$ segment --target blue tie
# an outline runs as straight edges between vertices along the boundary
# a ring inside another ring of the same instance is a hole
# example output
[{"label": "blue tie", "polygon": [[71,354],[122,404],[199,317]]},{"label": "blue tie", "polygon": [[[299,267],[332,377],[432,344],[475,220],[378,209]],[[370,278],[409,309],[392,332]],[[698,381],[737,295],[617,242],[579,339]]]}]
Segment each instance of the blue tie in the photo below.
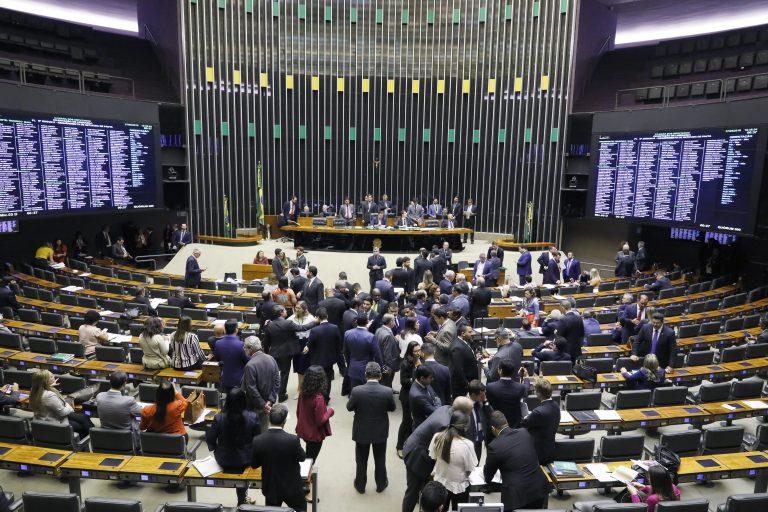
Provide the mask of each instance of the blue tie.
[{"label": "blue tie", "polygon": [[653,333],[651,348],[650,353],[651,353],[655,354],[659,336],[660,331],[658,330],[654,330],[654,335]]}]

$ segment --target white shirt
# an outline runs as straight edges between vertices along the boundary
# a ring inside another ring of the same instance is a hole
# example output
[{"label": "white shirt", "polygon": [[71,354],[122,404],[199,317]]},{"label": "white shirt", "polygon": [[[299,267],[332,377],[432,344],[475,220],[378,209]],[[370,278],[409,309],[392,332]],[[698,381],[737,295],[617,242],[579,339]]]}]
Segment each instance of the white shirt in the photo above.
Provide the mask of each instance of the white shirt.
[{"label": "white shirt", "polygon": [[411,341],[416,341],[420,347],[423,343],[421,336],[415,333],[410,333],[403,337],[400,337],[400,359],[405,357],[406,350]]},{"label": "white shirt", "polygon": [[436,440],[443,432],[439,432],[433,436],[429,446],[429,456],[436,461],[433,473],[434,480],[443,484],[448,491],[454,494],[458,494],[464,492],[469,486],[469,474],[477,465],[478,461],[473,442],[468,439],[461,437],[455,437],[451,443],[450,456],[450,463],[444,461],[436,450]]}]

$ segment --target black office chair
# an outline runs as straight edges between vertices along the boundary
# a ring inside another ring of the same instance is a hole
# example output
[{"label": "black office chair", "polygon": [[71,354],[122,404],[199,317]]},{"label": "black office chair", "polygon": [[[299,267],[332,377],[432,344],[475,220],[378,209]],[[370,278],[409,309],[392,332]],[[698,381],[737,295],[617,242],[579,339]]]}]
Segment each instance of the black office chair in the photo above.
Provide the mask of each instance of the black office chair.
[{"label": "black office chair", "polygon": [[651,402],[652,406],[656,407],[676,405],[683,405],[686,400],[688,389],[683,386],[665,386],[654,389]]},{"label": "black office chair", "polygon": [[683,313],[684,309],[684,304],[676,304],[668,306],[664,309],[664,313],[665,317],[672,317],[679,316]]},{"label": "black office chair", "polygon": [[135,336],[136,337],[140,336],[144,328],[144,325],[140,323],[132,322],[130,323],[129,324],[129,332],[131,336]]},{"label": "black office chair", "polygon": [[638,370],[642,365],[642,360],[640,359],[634,360],[629,357],[620,357],[616,359],[615,371],[619,372],[621,368],[625,368],[629,371]]},{"label": "black office chair", "polygon": [[75,316],[69,316],[70,329],[77,330],[84,324],[84,319],[83,317]]},{"label": "black office chair", "polygon": [[744,360],[746,355],[746,346],[742,345],[743,346],[733,346],[725,348],[722,350],[720,358],[720,363],[724,363],[740,361]]},{"label": "black office chair", "polygon": [[478,328],[491,329],[498,329],[500,325],[500,319],[496,317],[485,317],[483,318],[475,318],[473,324],[473,328],[478,329]]},{"label": "black office chair", "polygon": [[116,272],[116,278],[124,280],[131,280],[131,272],[126,270],[118,269]]},{"label": "black office chair", "polygon": [[518,338],[517,342],[518,341],[523,349],[532,349],[545,342],[546,337],[542,336],[523,336]]},{"label": "black office chair", "polygon": [[203,309],[195,309],[185,308],[182,314],[188,317],[193,320],[204,321],[208,320],[207,312]]},{"label": "black office chair", "polygon": [[541,376],[557,375],[568,375],[572,374],[573,365],[571,361],[543,361],[540,366]]},{"label": "black office chair", "polygon": [[93,280],[95,281],[90,281],[89,286],[90,290],[100,292],[105,292],[107,291],[106,284],[102,282],[97,281]]},{"label": "black office chair", "polygon": [[239,311],[228,311],[222,310],[217,312],[217,320],[223,320],[234,319],[239,322],[243,322],[243,313]]},{"label": "black office chair", "polygon": [[762,396],[765,383],[765,381],[758,377],[753,377],[739,381],[735,379],[732,383],[730,398],[736,400],[743,399],[758,398]]},{"label": "black office chair", "polygon": [[617,394],[613,403],[613,408],[617,410],[636,408],[645,408],[650,406],[652,395],[652,390],[620,390]]},{"label": "black office chair", "polygon": [[[617,313],[614,311],[602,311],[596,313],[595,317],[598,323],[602,325],[605,324],[614,324],[617,320]],[[598,298],[595,305],[596,307],[605,306],[610,306],[613,304],[599,304],[601,298]],[[612,297],[608,297],[607,299]]]},{"label": "black office chair", "polygon": [[740,317],[738,318],[731,318],[726,320],[724,328],[725,332],[731,332],[740,330],[744,329],[744,319]]},{"label": "black office chair", "polygon": [[627,503],[617,503],[614,501],[594,501],[590,502],[575,502],[572,507],[572,512],[647,512],[647,505],[640,503],[641,504]]},{"label": "black office chair", "polygon": [[77,358],[84,358],[84,345],[78,342],[57,341],[57,348],[58,352],[62,353],[73,354]]},{"label": "black office chair", "polygon": [[610,282],[604,282],[599,284],[598,287],[598,292],[600,292],[611,291],[615,289],[615,282],[614,282],[608,281]]},{"label": "black office chair", "polygon": [[764,343],[758,344],[747,344],[746,349],[745,358],[748,359],[759,358],[764,357],[768,357],[768,344]]},{"label": "black office chair", "polygon": [[77,306],[78,304],[77,297],[73,295],[63,294],[62,293],[59,297],[61,304],[73,306]]},{"label": "black office chair", "polygon": [[149,315],[149,308],[146,304],[133,302],[129,302],[124,304],[124,310],[136,309],[141,316],[145,316]]},{"label": "black office chair", "polygon": [[686,360],[686,366],[697,366],[712,365],[714,361],[715,356],[717,353],[711,350],[703,350],[701,351],[692,351],[687,355]]},{"label": "black office chair", "polygon": [[744,439],[742,445],[742,450],[747,451],[765,451],[768,447],[768,425],[764,424],[758,424],[756,429],[755,434],[747,433],[744,434]]},{"label": "black office chair", "polygon": [[566,395],[565,402],[565,411],[574,411],[595,410],[600,409],[602,392],[598,391],[583,391],[581,392],[573,392]]},{"label": "black office chair", "polygon": [[[701,431],[697,429],[692,429],[688,430],[673,432],[662,434],[657,445],[663,446],[681,457],[692,456],[698,455],[701,447]],[[649,454],[653,453],[651,449],[647,448],[644,450]]]},{"label": "black office chair", "polygon": [[59,391],[65,395],[71,395],[85,389],[86,385],[86,379],[82,377],[66,374],[57,376]]},{"label": "black office chair", "polygon": [[237,292],[238,288],[236,283],[232,283],[222,282],[217,284],[217,289],[220,291],[233,292]]},{"label": "black office chair", "polygon": [[594,452],[595,442],[595,438],[583,438],[579,439],[556,439],[554,452],[556,455],[556,460],[561,461],[580,463],[587,463],[592,461]]},{"label": "black office chair", "polygon": [[31,431],[32,441],[35,446],[64,450],[79,451],[84,451],[88,445],[89,439],[87,435],[83,440],[74,432],[71,425],[35,420],[31,420]]},{"label": "black office chair", "polygon": [[700,328],[699,335],[703,336],[706,335],[719,334],[721,326],[720,322],[714,321],[712,322],[706,322],[701,324]]},{"label": "black office chair", "polygon": [[644,435],[640,434],[627,434],[619,436],[605,436],[601,437],[599,446],[595,460],[598,462],[606,462],[621,461],[633,459],[640,459],[642,455],[644,446]]},{"label": "black office chair", "polygon": [[105,498],[91,497],[85,499],[85,512],[143,512],[143,508],[140,501],[130,500],[122,500]]},{"label": "black office chair", "polygon": [[247,293],[260,294],[263,292],[264,288],[265,287],[261,284],[251,284],[246,286],[246,291]]},{"label": "black office chair", "polygon": [[672,501],[661,501],[656,506],[656,512],[709,512],[709,499],[692,499],[694,500]]},{"label": "black office chair", "polygon": [[143,350],[138,347],[131,347],[129,350],[129,363],[134,364],[143,364]]},{"label": "black office chair", "polygon": [[256,299],[251,297],[232,297],[231,302],[236,306],[253,308],[256,304]]},{"label": "black office chair", "polygon": [[159,285],[167,286],[171,286],[171,279],[170,277],[160,276],[155,275],[153,278],[154,284]]},{"label": "black office chair", "polygon": [[15,333],[10,333],[0,332],[0,347],[14,349],[14,350],[23,351],[24,349],[20,335]]},{"label": "black office chair", "polygon": [[78,302],[78,306],[96,310],[100,309],[98,303],[96,299],[92,297],[88,297],[78,296],[77,300]]},{"label": "black office chair", "polygon": [[91,451],[95,453],[105,453],[127,455],[136,455],[133,432],[129,429],[114,429],[97,427],[93,427],[90,431],[90,441]]},{"label": "black office chair", "polygon": [[606,346],[614,344],[613,337],[611,333],[593,333],[588,335],[586,346]]},{"label": "black office chair", "polygon": [[[131,272],[131,280],[143,283],[148,283],[148,278],[146,274],[135,272]],[[155,282],[156,284],[156,280],[155,278]]]},{"label": "black office chair", "polygon": [[696,302],[689,304],[688,309],[688,313],[691,314],[695,314],[704,312],[706,309],[706,301],[699,301],[701,302]]},{"label": "black office chair", "polygon": [[707,403],[725,401],[729,399],[731,390],[731,382],[713,383],[705,382],[700,387],[698,393],[690,395],[693,403]]},{"label": "black office chair", "polygon": [[31,323],[41,323],[41,318],[40,313],[36,310],[30,309],[26,309],[22,308],[17,311],[17,314],[20,321]]},{"label": "black office chair", "polygon": [[658,293],[658,299],[661,300],[671,298],[675,296],[675,292],[674,288],[670,288],[668,289],[660,290]]},{"label": "black office chair", "polygon": [[99,301],[101,305],[105,310],[121,313],[125,312],[126,308],[125,303],[121,300],[107,299],[103,299]]},{"label": "black office chair", "polygon": [[610,373],[614,372],[614,360],[609,357],[604,358],[590,358],[587,364],[597,370],[597,373]]},{"label": "black office chair", "polygon": [[117,321],[104,320],[100,320],[96,323],[96,327],[107,330],[107,332],[114,334],[120,334],[120,329],[119,325]]},{"label": "black office chair", "polygon": [[41,322],[45,325],[57,327],[62,327],[64,324],[63,317],[61,314],[52,312],[41,312]]},{"label": "black office chair", "polygon": [[702,438],[702,443],[701,454],[705,455],[737,452],[741,450],[744,436],[744,426],[731,425],[731,426],[710,428],[704,431]]},{"label": "black office chair", "polygon": [[10,416],[0,415],[0,442],[15,444],[30,444],[30,440],[27,425],[27,421],[17,416]]},{"label": "black office chair", "polygon": [[55,341],[51,339],[35,337],[32,336],[28,338],[29,347],[31,352],[39,353],[44,354],[54,354],[57,350]]},{"label": "black office chair", "polygon": [[173,306],[159,305],[157,308],[157,313],[159,317],[164,318],[180,318],[181,314],[181,308]]},{"label": "black office chair", "polygon": [[46,493],[26,491],[22,494],[22,499],[24,507],[24,512],[80,512],[80,501],[77,494],[64,494]]},{"label": "black office chair", "polygon": [[120,346],[96,346],[95,349],[96,360],[108,362],[123,363],[126,361],[126,351],[124,347]]},{"label": "black office chair", "polygon": [[700,326],[696,324],[686,325],[680,327],[678,331],[678,338],[681,339],[694,337],[699,335]]},{"label": "black office chair", "polygon": [[725,297],[722,303],[722,308],[727,308],[735,306],[742,305],[746,303],[747,295],[746,293],[741,293],[736,295]]},{"label": "black office chair", "polygon": [[163,299],[167,299],[170,297],[170,293],[168,290],[158,289],[150,289],[150,294],[152,298]]},{"label": "black office chair", "polygon": [[578,309],[582,309],[589,308],[593,307],[595,303],[595,299],[592,297],[583,297],[585,298],[580,298],[576,299],[576,306],[574,306]]},{"label": "black office chair", "polygon": [[138,401],[146,403],[155,403],[157,394],[157,390],[160,385],[148,383],[140,383],[138,387]]},{"label": "black office chair", "polygon": [[141,432],[140,437],[141,447],[143,455],[150,456],[173,458],[189,458],[194,461],[195,453],[201,444],[203,440],[198,440],[194,442],[188,447],[185,436],[178,434],[173,434],[146,432]]},{"label": "black office chair", "polygon": [[17,383],[21,389],[27,390],[31,390],[32,378],[36,370],[23,370],[7,369],[3,371],[3,375],[4,383]]},{"label": "black office chair", "polygon": [[108,283],[106,286],[106,291],[109,293],[119,295],[124,295],[125,293],[125,287],[119,284],[114,284]]},{"label": "black office chair", "polygon": [[717,512],[765,512],[768,508],[768,493],[757,493],[753,494],[740,494],[728,496],[726,503],[722,504],[717,507]]},{"label": "black office chair", "polygon": [[169,502],[154,511],[157,512],[221,512],[224,510],[221,504],[182,502]]},{"label": "black office chair", "polygon": [[758,327],[761,314],[754,314],[756,315],[751,315],[743,317],[743,324],[742,329],[750,329]]}]

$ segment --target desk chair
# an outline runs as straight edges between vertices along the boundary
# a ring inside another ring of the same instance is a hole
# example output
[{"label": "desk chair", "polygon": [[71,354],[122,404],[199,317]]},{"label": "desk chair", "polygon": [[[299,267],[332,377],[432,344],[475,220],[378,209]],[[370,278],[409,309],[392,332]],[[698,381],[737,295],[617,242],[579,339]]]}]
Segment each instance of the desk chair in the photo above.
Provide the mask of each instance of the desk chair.
[{"label": "desk chair", "polygon": [[23,351],[24,349],[20,335],[15,333],[10,333],[0,332],[0,347]]},{"label": "desk chair", "polygon": [[169,502],[155,511],[158,512],[221,512],[224,510],[221,504],[202,503],[182,502]]},{"label": "desk chair", "polygon": [[684,304],[674,304],[676,305],[671,305],[664,308],[664,313],[665,317],[670,317],[679,316],[683,313],[684,309]]},{"label": "desk chair", "polygon": [[689,396],[689,400],[693,403],[705,403],[725,401],[729,399],[731,390],[731,382],[714,383],[706,382],[700,386],[698,393],[692,394]]},{"label": "desk chair", "polygon": [[763,392],[763,388],[765,384],[764,380],[758,377],[751,377],[740,381],[735,379],[732,383],[731,392],[731,398],[735,400],[741,399],[758,398],[762,396]]},{"label": "desk chair", "polygon": [[170,277],[160,276],[153,276],[153,278],[154,284],[166,286],[171,286],[171,279]]},{"label": "desk chair", "polygon": [[487,317],[483,318],[475,318],[473,324],[473,328],[498,329],[500,325],[500,319],[495,317]]},{"label": "desk chair", "polygon": [[140,501],[128,500],[122,500],[103,498],[86,498],[85,503],[85,512],[143,512],[143,508]]},{"label": "desk chair", "polygon": [[40,314],[37,310],[31,309],[25,309],[23,308],[18,310],[17,314],[20,321],[32,323],[41,323],[41,319]]},{"label": "desk chair", "polygon": [[120,329],[119,325],[117,321],[99,320],[96,325],[98,327],[102,329],[106,329],[108,333],[116,334],[120,334]]},{"label": "desk chair", "polygon": [[600,292],[611,291],[615,289],[615,282],[609,282],[604,282],[599,284],[598,287],[598,292]]},{"label": "desk chair", "polygon": [[[681,457],[691,456],[695,456],[699,454],[701,439],[701,431],[697,429],[690,429],[690,430],[666,433],[662,434],[657,445],[665,447],[676,454]],[[654,454],[652,449],[646,448],[643,450],[650,455]]]},{"label": "desk chair", "polygon": [[126,351],[124,347],[120,346],[96,346],[95,349],[96,360],[100,361],[122,363],[126,362]]},{"label": "desk chair", "polygon": [[724,328],[725,332],[729,332],[741,330],[744,328],[744,319],[740,317],[738,318],[731,318],[726,320]]},{"label": "desk chair", "polygon": [[720,363],[726,363],[730,362],[741,361],[745,359],[746,353],[746,346],[742,345],[743,346],[733,346],[725,348],[722,350],[720,358]]},{"label": "desk chair", "polygon": [[71,395],[80,391],[86,388],[86,379],[82,377],[67,374],[56,376],[59,383],[59,391],[65,395]]},{"label": "desk chair", "polygon": [[704,312],[706,309],[706,301],[698,301],[700,302],[696,302],[689,304],[688,309],[688,313],[691,314],[695,314]]},{"label": "desk chair", "polygon": [[142,452],[144,456],[149,456],[177,458],[194,460],[196,451],[202,443],[202,439],[195,441],[188,448],[185,436],[178,434],[173,434],[146,432],[141,432],[140,437]]},{"label": "desk chair", "polygon": [[533,349],[544,342],[547,339],[543,336],[522,336],[517,339],[523,349]]},{"label": "desk chair", "polygon": [[758,424],[756,430],[755,434],[745,433],[742,448],[743,451],[763,451],[768,449],[768,425],[764,424]]},{"label": "desk chair", "polygon": [[217,316],[217,320],[223,320],[234,319],[239,322],[243,322],[243,313],[239,311],[218,311]]},{"label": "desk chair", "polygon": [[597,297],[594,301],[594,307],[609,307],[615,305],[617,300],[616,296],[609,296],[605,297]]},{"label": "desk chair", "polygon": [[76,295],[61,294],[60,296],[60,300],[61,304],[73,306],[77,306],[78,304]]},{"label": "desk chair", "polygon": [[129,350],[129,363],[134,364],[143,364],[143,350],[139,347],[130,347]]},{"label": "desk chair", "polygon": [[252,308],[256,306],[256,299],[249,297],[232,297],[231,300],[235,306],[239,306]]},{"label": "desk chair", "polygon": [[89,440],[89,435],[82,439],[74,432],[71,425],[37,420],[31,420],[31,429],[32,441],[35,446],[64,450],[79,451],[84,451],[87,447]]},{"label": "desk chair", "polygon": [[768,507],[768,493],[757,493],[755,494],[745,494],[731,495],[724,504],[718,505],[717,512],[764,512]]},{"label": "desk chair", "polygon": [[131,280],[131,272],[126,270],[118,269],[116,273],[116,277],[119,279],[126,280]]},{"label": "desk chair", "polygon": [[748,344],[746,347],[745,359],[750,359],[764,357],[768,357],[768,344],[764,343],[759,344]]},{"label": "desk chair", "polygon": [[23,296],[27,298],[36,299],[38,298],[38,289],[34,287],[30,286],[23,286],[22,288]]},{"label": "desk chair", "polygon": [[575,285],[571,285],[567,286],[563,286],[559,288],[559,294],[563,296],[568,295],[572,295],[578,293],[579,287]]},{"label": "desk chair", "polygon": [[722,306],[723,308],[727,308],[735,306],[746,304],[747,294],[745,293],[738,294],[726,297],[723,299]]},{"label": "desk chair", "polygon": [[693,499],[695,500],[671,501],[663,501],[658,503],[656,507],[656,512],[709,512],[709,499]]},{"label": "desk chair", "polygon": [[632,371],[638,369],[642,366],[642,359],[638,359],[637,361],[632,360],[629,356],[625,356],[616,358],[615,371],[619,372],[621,368],[625,368],[629,371]]},{"label": "desk chair", "polygon": [[144,383],[140,383],[138,387],[138,399],[140,402],[151,403],[155,403],[157,394],[158,384]]},{"label": "desk chair", "polygon": [[97,281],[90,281],[89,285],[89,289],[93,291],[103,292],[107,291],[105,283]]},{"label": "desk chair", "polygon": [[136,455],[133,433],[130,429],[114,429],[97,427],[93,427],[90,431],[90,441],[91,451],[95,453],[103,453],[127,455]]},{"label": "desk chair", "polygon": [[73,354],[77,358],[84,358],[84,347],[81,343],[77,342],[57,341],[57,348],[58,352],[63,353]]},{"label": "desk chair", "polygon": [[246,286],[246,291],[247,293],[260,294],[263,292],[264,288],[265,287],[261,284],[251,284]]},{"label": "desk chair", "polygon": [[78,306],[98,310],[99,308],[98,302],[95,298],[91,297],[78,296],[77,300],[78,302]]},{"label": "desk chair", "polygon": [[663,386],[665,387],[660,387],[653,390],[651,405],[655,407],[677,405],[683,405],[686,399],[688,388],[683,386]]},{"label": "desk chair", "polygon": [[614,360],[609,357],[604,358],[590,358],[588,361],[588,365],[596,369],[598,374],[601,373],[610,373],[614,371]]},{"label": "desk chair", "polygon": [[182,311],[184,316],[188,316],[192,320],[205,321],[209,320],[208,319],[207,313],[205,309],[194,309],[186,308]]},{"label": "desk chair", "polygon": [[611,407],[617,410],[626,409],[645,408],[650,406],[652,395],[652,390],[622,390],[617,393],[616,398],[610,402],[612,402]]},{"label": "desk chair", "polygon": [[173,306],[159,305],[157,308],[157,313],[159,317],[164,318],[172,318],[176,319],[180,318],[181,314],[181,308]]},{"label": "desk chair", "polygon": [[79,316],[69,316],[68,319],[69,317],[70,328],[74,330],[79,330],[79,327],[83,325],[84,323],[84,318]]},{"label": "desk chair", "polygon": [[572,374],[573,365],[571,361],[543,361],[540,365],[541,376],[558,375],[568,375]]},{"label": "desk chair", "polygon": [[587,410],[591,411],[600,409],[602,392],[598,391],[583,391],[579,392],[573,392],[566,395],[565,402],[565,411],[582,411]]},{"label": "desk chair", "polygon": [[[130,276],[130,280],[131,280],[144,283],[148,283],[148,279],[146,275],[142,273],[132,272],[131,272]],[[156,278],[154,282],[157,282]]]},{"label": "desk chair", "polygon": [[613,337],[611,333],[593,333],[588,335],[586,346],[606,346],[614,344]]},{"label": "desk chair", "polygon": [[24,508],[24,512],[49,512],[53,511],[60,512],[80,512],[80,502],[77,494],[64,494],[44,493],[32,492],[28,491],[23,493],[22,498]]},{"label": "desk chair", "polygon": [[624,281],[619,281],[615,282],[615,290],[621,290],[630,288],[631,284],[629,280],[622,280]]},{"label": "desk chair", "polygon": [[643,453],[645,436],[641,434],[632,434],[634,435],[606,436],[601,437],[599,447],[595,459],[598,462],[606,462],[621,461],[633,459],[640,459]]},{"label": "desk chair", "polygon": [[144,328],[144,325],[140,323],[132,322],[130,323],[129,324],[129,331],[131,336],[136,336],[136,337],[140,336]]},{"label": "desk chair", "polygon": [[211,290],[216,290],[217,288],[217,283],[213,281],[201,281],[200,285],[199,286],[200,289]]},{"label": "desk chair", "polygon": [[44,289],[40,289],[39,291],[38,289],[38,298],[41,300],[48,302],[54,302],[55,298],[53,292],[49,290]]},{"label": "desk chair", "polygon": [[170,277],[170,286],[177,287],[185,287],[186,283],[184,278],[182,277],[172,277],[174,276]]},{"label": "desk chair", "polygon": [[[595,313],[595,317],[599,324],[611,324],[617,322],[617,315],[616,311],[603,311]],[[599,306],[598,301],[596,301],[596,306]]]},{"label": "desk chair", "polygon": [[687,355],[686,360],[686,366],[698,366],[711,365],[714,363],[714,359],[716,352],[709,350],[703,350],[701,351],[692,351]]},{"label": "desk chair", "polygon": [[86,286],[85,280],[81,278],[71,277],[70,278],[70,285],[72,286],[76,286],[81,288],[85,288]]},{"label": "desk chair", "polygon": [[168,290],[156,289],[151,289],[149,291],[152,298],[167,299],[170,297],[170,293]]},{"label": "desk chair", "polygon": [[678,339],[690,338],[693,337],[698,336],[699,331],[700,327],[696,323],[691,325],[685,325],[680,327],[678,331],[678,336],[677,334]]},{"label": "desk chair", "polygon": [[710,428],[704,431],[702,438],[701,454],[705,455],[740,452],[744,436],[744,426],[731,426]]},{"label": "desk chair", "polygon": [[122,300],[106,299],[102,299],[100,302],[103,308],[109,311],[117,312],[121,313],[125,312],[126,308],[125,304]]},{"label": "desk chair", "polygon": [[756,314],[743,317],[743,329],[750,329],[758,327],[761,314]]},{"label": "desk chair", "polygon": [[145,316],[149,316],[149,308],[146,304],[133,302],[123,303],[123,309],[126,310],[135,309],[139,311],[139,315]]},{"label": "desk chair", "polygon": [[124,295],[125,293],[125,289],[122,285],[118,284],[114,284],[108,283],[106,286],[106,291],[109,293],[119,295]]},{"label": "desk chair", "polygon": [[587,297],[583,298],[580,298],[576,299],[576,308],[579,309],[589,308],[593,307],[595,303],[595,299],[591,297]]},{"label": "desk chair", "polygon": [[16,416],[12,416],[0,415],[0,442],[16,444],[29,444],[30,442],[26,420]]},{"label": "desk chair", "polygon": [[659,291],[658,293],[658,297],[656,297],[660,300],[671,298],[675,296],[676,290],[673,288],[667,288],[669,289],[664,289]]},{"label": "desk chair", "polygon": [[233,283],[223,282],[217,284],[217,289],[220,291],[237,292],[238,289],[237,284]]},{"label": "desk chair", "polygon": [[20,389],[24,389],[28,390],[31,389],[32,377],[37,370],[26,370],[6,369],[2,370],[3,382],[4,384],[15,383],[19,384]]},{"label": "desk chair", "polygon": [[592,461],[595,444],[595,438],[584,438],[580,439],[555,439],[555,450],[557,461],[565,461],[579,463],[588,463]]},{"label": "desk chair", "polygon": [[588,502],[575,502],[572,507],[572,512],[647,512],[647,505],[643,504],[625,503],[620,504],[613,501],[590,501]]},{"label": "desk chair", "polygon": [[701,324],[699,334],[701,336],[717,334],[720,332],[721,325],[719,321],[714,321],[712,322],[706,322]]},{"label": "desk chair", "polygon": [[29,337],[28,340],[31,353],[32,352],[46,354],[54,354],[57,350],[55,341],[51,339],[35,337]]}]

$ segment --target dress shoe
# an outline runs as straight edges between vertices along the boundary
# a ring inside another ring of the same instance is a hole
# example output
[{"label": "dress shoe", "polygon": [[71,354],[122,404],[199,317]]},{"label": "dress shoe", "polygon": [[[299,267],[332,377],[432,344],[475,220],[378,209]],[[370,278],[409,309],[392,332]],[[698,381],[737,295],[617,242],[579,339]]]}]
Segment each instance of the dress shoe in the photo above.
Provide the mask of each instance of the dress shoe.
[{"label": "dress shoe", "polygon": [[389,484],[387,479],[382,486],[377,486],[376,492],[379,493],[383,492],[388,486]]},{"label": "dress shoe", "polygon": [[365,486],[359,486],[358,484],[354,484],[354,486],[357,492],[361,494],[364,494],[365,492]]}]

